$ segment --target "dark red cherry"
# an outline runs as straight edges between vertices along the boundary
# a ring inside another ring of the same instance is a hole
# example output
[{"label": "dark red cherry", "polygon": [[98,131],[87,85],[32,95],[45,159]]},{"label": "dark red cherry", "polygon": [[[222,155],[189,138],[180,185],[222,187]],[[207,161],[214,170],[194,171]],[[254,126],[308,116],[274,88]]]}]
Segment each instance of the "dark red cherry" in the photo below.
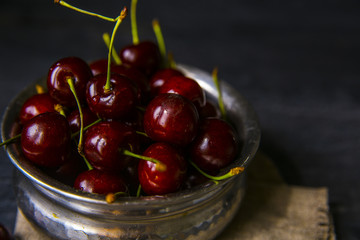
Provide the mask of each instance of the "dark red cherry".
[{"label": "dark red cherry", "polygon": [[196,108],[191,101],[180,95],[176,94],[167,93],[165,94],[161,94],[154,98],[147,106],[144,116],[144,131],[150,138],[156,141],[166,142],[182,146],[189,144],[195,137],[198,130],[199,116]]},{"label": "dark red cherry", "polygon": [[[124,65],[125,64],[119,65],[117,65],[112,63],[111,66],[111,72],[119,74],[128,78],[136,84],[141,91],[142,96],[143,95],[147,95],[150,90],[149,84],[148,83],[147,76],[137,69],[133,67]],[[90,64],[90,67],[94,76],[99,75],[97,74],[107,73],[108,64],[107,59],[102,59],[95,61]]]},{"label": "dark red cherry", "polygon": [[107,79],[107,74],[100,74],[91,79],[87,86],[86,97],[87,102],[90,110],[100,117],[108,119],[119,119],[123,117],[127,114],[134,109],[138,101],[138,95],[137,90],[128,78],[117,74],[111,74],[111,89],[107,91],[104,89]]},{"label": "dark red cherry", "polygon": [[38,115],[42,113],[49,112],[56,112],[55,107],[57,103],[48,93],[44,93],[40,94],[36,94],[27,99],[23,105],[20,111],[19,116],[21,124],[26,124],[29,120]]},{"label": "dark red cherry", "polygon": [[150,41],[144,41],[134,45],[125,46],[120,52],[120,58],[123,64],[129,65],[138,69],[146,75],[151,76],[160,66],[162,60],[160,52],[158,46],[154,43]]},{"label": "dark red cherry", "polygon": [[82,158],[78,152],[76,147],[74,147],[71,151],[70,155],[66,161],[66,162],[57,168],[53,169],[47,169],[46,171],[50,176],[59,181],[70,186],[73,186],[75,180],[79,174],[87,170],[88,169],[83,158]]},{"label": "dark red cherry", "polygon": [[199,114],[201,119],[213,117],[216,118],[221,118],[221,114],[220,110],[214,102],[210,100],[207,100],[204,106],[199,109],[198,108]]},{"label": "dark red cherry", "polygon": [[159,90],[159,94],[162,93],[173,93],[181,95],[193,102],[198,109],[204,106],[206,102],[205,92],[204,91],[201,87],[194,79],[183,76],[173,76],[164,83]]},{"label": "dark red cherry", "polygon": [[[71,129],[71,132],[74,133],[79,131],[81,127],[79,110],[77,109],[75,110],[73,110],[67,117],[68,122]],[[83,120],[84,127],[85,127],[91,124],[97,120],[98,119],[97,115],[92,112],[89,108],[85,107],[86,108],[82,108]]]},{"label": "dark red cherry", "polygon": [[122,177],[111,173],[101,171],[96,169],[93,169],[80,173],[76,179],[74,184],[74,188],[84,192],[102,194],[106,195],[110,193],[125,192],[127,191],[127,188]]},{"label": "dark red cherry", "polygon": [[80,58],[76,57],[68,57],[59,60],[52,65],[49,70],[47,80],[47,86],[50,96],[52,97],[62,105],[71,107],[76,106],[76,102],[74,96],[69,87],[67,79],[72,77],[75,87],[76,93],[81,103],[85,101],[85,92],[87,83],[90,79],[92,77],[92,73],[90,68],[86,62]]},{"label": "dark red cherry", "polygon": [[69,125],[65,117],[58,113],[50,112],[48,113],[44,113],[37,116],[28,121],[28,123],[24,125],[21,136],[21,143],[22,151],[29,160],[40,166],[49,167],[57,167],[64,163],[69,155],[71,143],[71,133]]},{"label": "dark red cherry", "polygon": [[145,161],[140,161],[138,168],[139,181],[144,192],[149,195],[160,195],[175,192],[180,189],[186,175],[187,166],[187,162],[179,151],[174,147],[166,143],[159,142],[153,144],[146,149],[143,155],[149,157],[156,159],[163,163],[166,167],[166,171],[159,171],[153,162]]},{"label": "dark red cherry", "polygon": [[114,172],[123,170],[131,161],[137,161],[137,159],[127,156],[121,152],[125,149],[137,153],[139,150],[139,141],[138,136],[134,130],[129,126],[121,122],[112,121],[110,122],[101,122],[94,125],[85,132],[84,144],[84,148],[83,150],[86,158],[94,168],[101,170]]},{"label": "dark red cherry", "polygon": [[161,86],[169,79],[174,76],[183,76],[183,73],[176,69],[170,68],[166,68],[164,69],[158,70],[151,78],[149,82],[150,88],[151,96],[155,97],[158,93]]},{"label": "dark red cherry", "polygon": [[198,135],[193,142],[190,147],[191,158],[194,163],[204,171],[216,171],[230,164],[234,160],[238,153],[240,143],[238,135],[234,129],[226,121],[216,118],[208,118],[200,123],[201,126]]}]

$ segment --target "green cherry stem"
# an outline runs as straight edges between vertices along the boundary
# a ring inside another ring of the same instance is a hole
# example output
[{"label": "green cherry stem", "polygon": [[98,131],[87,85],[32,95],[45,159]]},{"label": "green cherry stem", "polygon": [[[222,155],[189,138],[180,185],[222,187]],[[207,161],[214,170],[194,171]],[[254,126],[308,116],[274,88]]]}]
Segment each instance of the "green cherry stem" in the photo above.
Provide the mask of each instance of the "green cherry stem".
[{"label": "green cherry stem", "polygon": [[71,91],[73,94],[77,104],[79,112],[80,118],[80,133],[78,147],[78,151],[81,155],[82,151],[83,145],[83,140],[84,124],[82,108],[78,98],[76,92],[74,84],[73,79],[72,77],[68,77],[67,80],[68,83]]},{"label": "green cherry stem", "polygon": [[153,30],[157,39],[158,44],[160,52],[164,60],[165,61],[167,57],[165,41],[164,40],[161,28],[158,20],[156,19],[155,18],[152,22]]},{"label": "green cherry stem", "polygon": [[159,160],[149,157],[137,154],[134,153],[128,150],[124,149],[120,149],[121,152],[125,155],[136,158],[142,160],[149,161],[156,164],[156,169],[161,172],[166,171],[167,168],[166,165],[159,161]]},{"label": "green cherry stem", "polygon": [[139,43],[138,29],[137,26],[136,12],[137,4],[137,0],[132,0],[131,3],[131,22],[131,27],[133,40],[133,44],[136,45]]},{"label": "green cherry stem", "polygon": [[[112,56],[112,57],[116,65],[120,65],[122,64],[121,60],[114,47],[113,46],[112,53],[111,52]],[[110,46],[110,35],[107,33],[103,33],[103,35],[102,36],[105,43],[109,50]]]},{"label": "green cherry stem", "polygon": [[141,184],[139,184],[136,195],[136,197],[140,197],[142,188]]},{"label": "green cherry stem", "polygon": [[17,134],[19,135],[15,135],[15,136],[4,141],[0,143],[0,147],[5,146],[3,145],[7,145],[13,143],[17,140],[21,138],[21,134]]},{"label": "green cherry stem", "polygon": [[[102,121],[102,119],[98,118],[100,119],[98,119],[92,123],[84,127],[83,131],[85,131],[92,126]],[[78,131],[74,133],[70,136],[73,138],[80,134],[80,131]]]},{"label": "green cherry stem", "polygon": [[106,202],[109,204],[113,203],[116,199],[117,196],[125,195],[125,196],[129,195],[125,192],[118,192],[114,193],[108,193],[105,197]]},{"label": "green cherry stem", "polygon": [[128,8],[124,7],[121,12],[120,15],[117,20],[112,33],[109,45],[108,59],[107,74],[107,80],[105,85],[104,88],[105,91],[110,91],[111,87],[110,78],[111,72],[110,68],[111,68],[111,55],[113,50],[113,46],[115,35],[119,26],[124,18],[126,17],[127,13],[127,9]]},{"label": "green cherry stem", "polygon": [[167,55],[169,56],[167,56],[168,58],[168,63],[170,68],[175,69],[177,68],[177,65],[175,61],[172,53],[170,51]]},{"label": "green cherry stem", "polygon": [[104,20],[112,22],[116,22],[118,18],[111,18],[103,16],[99,14],[95,13],[85,10],[75,7],[71,5],[64,1],[60,0],[54,0],[55,5],[56,4],[60,4],[60,5],[68,8],[81,13],[88,15],[97,17]]},{"label": "green cherry stem", "polygon": [[218,93],[218,103],[222,117],[225,121],[226,119],[226,111],[224,105],[222,94],[221,87],[220,89],[220,84],[218,78],[218,67],[214,68],[214,69],[212,73],[212,77]]},{"label": "green cherry stem", "polygon": [[221,176],[213,176],[206,173],[199,168],[195,163],[190,160],[189,159],[190,164],[198,171],[203,175],[208,178],[214,181],[221,181],[239,174],[244,171],[244,167],[235,167],[231,169],[225,174]]}]

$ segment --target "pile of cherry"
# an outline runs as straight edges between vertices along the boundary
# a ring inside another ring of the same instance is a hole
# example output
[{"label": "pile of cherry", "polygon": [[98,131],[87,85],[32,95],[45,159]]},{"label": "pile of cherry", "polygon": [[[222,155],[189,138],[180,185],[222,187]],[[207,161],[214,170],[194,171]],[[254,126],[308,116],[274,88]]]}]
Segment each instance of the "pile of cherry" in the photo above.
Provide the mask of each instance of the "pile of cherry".
[{"label": "pile of cherry", "polygon": [[26,100],[21,109],[19,116],[21,127],[21,137],[20,146],[25,157],[51,176],[81,191],[100,194],[144,195],[161,195],[176,192],[204,182],[229,177],[237,172],[212,179],[223,168],[231,164],[238,154],[241,143],[237,133],[231,125],[222,118],[218,107],[208,99],[203,89],[195,80],[185,76],[181,71],[164,64],[164,59],[157,44],[150,41],[145,41],[123,47],[119,52],[121,64],[112,63],[108,66],[108,59],[100,59],[89,64],[79,57],[65,57],[54,63],[48,71],[46,88]]}]

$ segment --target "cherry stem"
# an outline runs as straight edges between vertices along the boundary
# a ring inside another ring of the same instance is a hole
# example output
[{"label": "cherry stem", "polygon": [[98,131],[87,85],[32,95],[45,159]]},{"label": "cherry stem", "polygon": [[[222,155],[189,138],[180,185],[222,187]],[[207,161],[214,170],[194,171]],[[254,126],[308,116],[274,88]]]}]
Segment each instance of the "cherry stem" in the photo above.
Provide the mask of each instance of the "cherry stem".
[{"label": "cherry stem", "polygon": [[222,117],[225,121],[226,119],[226,111],[224,105],[222,94],[219,81],[218,78],[218,69],[219,68],[215,67],[212,73],[212,77],[218,93],[218,103]]},{"label": "cherry stem", "polygon": [[154,19],[152,22],[153,30],[157,39],[158,44],[160,52],[165,62],[166,62],[167,55],[166,52],[166,47],[165,43],[161,29],[159,22],[157,19]]},{"label": "cherry stem", "polygon": [[[92,126],[102,121],[102,119],[98,118],[100,119],[98,119],[92,123],[84,127],[83,131],[85,131]],[[72,138],[77,136],[80,132],[81,131],[78,131],[74,133],[71,135]]]},{"label": "cherry stem", "polygon": [[35,85],[35,86],[37,94],[41,94],[45,93],[45,91],[44,87],[38,84]]},{"label": "cherry stem", "polygon": [[[121,60],[114,47],[113,46],[112,53],[111,52],[112,56],[112,57],[116,65],[120,65],[122,64]],[[109,50],[110,46],[110,35],[107,33],[103,33],[103,35],[102,36],[105,43]]]},{"label": "cherry stem", "polygon": [[149,137],[145,132],[137,131],[136,132],[137,134],[147,137]]},{"label": "cherry stem", "polygon": [[170,51],[168,54],[168,58],[169,66],[170,68],[175,69],[177,68],[177,66],[172,53]]},{"label": "cherry stem", "polygon": [[134,153],[128,150],[124,149],[120,149],[124,155],[125,155],[136,158],[147,161],[149,161],[156,164],[156,170],[160,171],[161,172],[166,171],[167,168],[166,165],[159,161],[159,160],[149,157],[137,154]]},{"label": "cherry stem", "polygon": [[63,116],[66,117],[66,112],[65,114],[64,107],[63,106],[59,104],[55,104],[54,109],[54,110]]},{"label": "cherry stem", "polygon": [[214,181],[221,181],[239,174],[244,171],[244,167],[235,167],[229,170],[230,171],[221,176],[213,176],[206,173],[198,167],[195,163],[190,160],[189,159],[190,164],[198,171],[203,175],[208,178]]},{"label": "cherry stem", "polygon": [[115,193],[108,193],[105,198],[106,202],[109,204],[113,203],[115,201],[117,196],[122,195],[129,195],[125,192],[117,192]]},{"label": "cherry stem", "polygon": [[142,188],[141,184],[139,184],[136,195],[136,197],[140,197]]},{"label": "cherry stem", "polygon": [[19,134],[15,136],[4,141],[0,143],[0,147],[5,146],[3,145],[7,145],[13,143],[20,138],[21,138],[21,134]]},{"label": "cherry stem", "polygon": [[133,44],[136,45],[139,43],[138,29],[137,26],[136,12],[137,4],[137,0],[132,0],[131,3],[131,27],[133,40]]},{"label": "cherry stem", "polygon": [[69,4],[64,1],[60,0],[54,0],[55,5],[56,4],[60,4],[60,5],[68,8],[81,13],[88,15],[97,17],[104,20],[112,22],[116,22],[118,20],[118,16],[117,18],[112,18],[106,17],[102,15],[85,10],[75,7]]},{"label": "cherry stem", "polygon": [[78,151],[80,154],[82,153],[83,143],[84,122],[82,108],[78,98],[77,95],[74,84],[73,79],[72,77],[67,77],[67,81],[69,85],[70,89],[73,94],[77,104],[79,112],[80,120],[80,134],[78,146]]},{"label": "cherry stem", "polygon": [[124,7],[121,12],[117,20],[113,30],[109,45],[108,60],[107,75],[107,79],[106,83],[104,87],[105,92],[108,91],[110,91],[111,87],[110,77],[111,73],[111,69],[110,71],[111,65],[111,55],[113,50],[113,46],[115,35],[119,26],[124,18],[126,17],[127,13],[127,9],[128,8]]}]

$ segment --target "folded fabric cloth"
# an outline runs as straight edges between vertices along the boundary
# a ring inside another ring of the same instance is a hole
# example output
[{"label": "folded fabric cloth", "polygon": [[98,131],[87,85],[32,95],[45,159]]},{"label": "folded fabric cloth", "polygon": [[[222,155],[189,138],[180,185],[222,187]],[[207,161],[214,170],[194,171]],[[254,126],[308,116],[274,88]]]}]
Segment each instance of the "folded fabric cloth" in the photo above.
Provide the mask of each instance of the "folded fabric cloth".
[{"label": "folded fabric cloth", "polygon": [[[328,198],[328,193],[326,188],[313,188],[297,186],[290,186],[284,183],[276,168],[268,157],[262,153],[258,153],[248,169],[248,189],[240,208],[232,221],[215,240],[322,240],[335,240],[334,229],[329,215]],[[16,239],[23,240],[27,239],[46,240],[51,239],[39,231],[26,220],[20,211],[18,211],[15,232]]]}]

